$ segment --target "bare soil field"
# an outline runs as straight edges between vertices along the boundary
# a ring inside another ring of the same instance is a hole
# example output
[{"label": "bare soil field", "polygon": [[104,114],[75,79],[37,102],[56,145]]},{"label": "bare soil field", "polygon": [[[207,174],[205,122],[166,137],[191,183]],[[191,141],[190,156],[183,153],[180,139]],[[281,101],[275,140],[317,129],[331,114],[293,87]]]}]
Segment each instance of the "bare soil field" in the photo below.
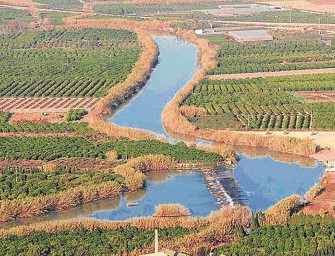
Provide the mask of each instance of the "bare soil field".
[{"label": "bare soil field", "polygon": [[324,174],[322,182],[324,186],[325,190],[318,196],[307,206],[303,208],[303,212],[310,214],[317,214],[327,212],[334,216],[335,218],[335,174],[334,172],[330,172]]},{"label": "bare soil field", "polygon": [[207,78],[210,79],[216,80],[227,79],[235,79],[250,78],[267,77],[280,76],[299,75],[314,74],[335,73],[335,68],[328,68],[324,69],[319,69],[299,70],[282,71],[274,72],[264,72],[248,73],[232,74],[212,75],[208,75]]},{"label": "bare soil field", "polygon": [[268,1],[262,1],[261,3],[269,4],[275,6],[282,6],[287,8],[291,7],[294,9],[306,10],[307,11],[322,12],[335,13],[335,1],[333,0],[308,0],[310,1],[304,0],[283,1],[272,1],[266,0]]},{"label": "bare soil field", "polygon": [[64,121],[65,121],[65,117],[64,113],[43,113],[39,112],[35,113],[21,113],[17,112],[12,115],[9,121],[10,124],[15,124],[34,123],[60,123]]},{"label": "bare soil field", "polygon": [[294,94],[298,97],[303,97],[306,102],[313,103],[333,102],[335,102],[335,92],[333,91],[305,91],[303,92],[297,92]]},{"label": "bare soil field", "polygon": [[9,111],[14,113],[19,112],[19,113],[40,112],[66,112],[70,109],[76,109],[80,108],[89,111],[97,104],[100,99],[96,98],[54,98],[43,97],[39,98],[0,98],[0,110],[5,111]]}]

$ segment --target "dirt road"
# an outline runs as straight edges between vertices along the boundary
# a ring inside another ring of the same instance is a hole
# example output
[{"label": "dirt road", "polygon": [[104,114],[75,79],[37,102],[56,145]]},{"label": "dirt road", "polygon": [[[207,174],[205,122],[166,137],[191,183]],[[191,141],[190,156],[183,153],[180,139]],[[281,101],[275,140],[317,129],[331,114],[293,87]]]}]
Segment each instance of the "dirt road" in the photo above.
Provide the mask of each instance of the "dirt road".
[{"label": "dirt road", "polygon": [[285,71],[271,72],[267,72],[247,73],[232,74],[212,75],[208,75],[207,78],[210,79],[216,80],[227,79],[232,79],[249,78],[266,77],[281,76],[296,75],[317,74],[331,73],[335,73],[335,68],[328,68],[326,69],[318,69],[298,70]]}]

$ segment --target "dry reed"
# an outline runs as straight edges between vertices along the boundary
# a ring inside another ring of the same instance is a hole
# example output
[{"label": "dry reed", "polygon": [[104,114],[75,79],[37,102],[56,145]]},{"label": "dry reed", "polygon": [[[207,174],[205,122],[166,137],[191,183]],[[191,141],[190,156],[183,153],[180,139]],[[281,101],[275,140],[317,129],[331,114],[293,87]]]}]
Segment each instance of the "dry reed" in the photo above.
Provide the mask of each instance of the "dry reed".
[{"label": "dry reed", "polygon": [[190,214],[189,210],[182,205],[178,204],[161,204],[156,207],[154,217],[182,217],[189,216]]}]

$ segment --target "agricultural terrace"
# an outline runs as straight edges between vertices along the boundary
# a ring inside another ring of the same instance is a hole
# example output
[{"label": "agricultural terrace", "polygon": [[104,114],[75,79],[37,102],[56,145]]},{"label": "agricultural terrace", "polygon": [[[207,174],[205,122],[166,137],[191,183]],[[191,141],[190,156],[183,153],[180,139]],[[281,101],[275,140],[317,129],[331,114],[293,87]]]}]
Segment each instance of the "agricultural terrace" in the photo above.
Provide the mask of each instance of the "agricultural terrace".
[{"label": "agricultural terrace", "polygon": [[199,126],[199,128],[209,128],[220,129],[231,128],[239,130],[242,129],[269,130],[331,130],[335,129],[335,103],[333,98],[326,96],[321,102],[315,101],[310,102],[301,96],[301,93],[308,93],[312,91],[321,93],[335,90],[335,74],[315,74],[311,75],[288,76],[246,79],[208,80],[204,80],[198,85],[194,89],[193,93],[184,100],[183,106],[198,107],[197,114],[189,116],[189,120]]},{"label": "agricultural terrace", "polygon": [[[10,124],[9,122],[11,115],[9,112],[0,112],[0,133],[76,133],[84,135],[85,134],[91,134],[95,132],[89,128],[87,123],[72,122],[51,123],[47,122],[39,123],[30,122]],[[72,112],[68,113],[69,116]],[[67,121],[73,121],[72,119]]]},{"label": "agricultural terrace", "polygon": [[83,29],[79,30],[59,30],[24,32],[0,36],[0,97],[103,97],[110,88],[116,84],[125,80],[126,76],[130,73],[140,53],[136,34],[126,30],[104,29]]},{"label": "agricultural terrace", "polygon": [[215,153],[207,153],[201,150],[194,148],[190,148],[183,144],[172,145],[155,140],[132,141],[128,140],[119,140],[104,142],[94,142],[88,139],[80,137],[42,137],[20,138],[11,137],[13,138],[0,138],[0,158],[15,160],[21,159],[34,160],[53,160],[59,158],[69,158],[74,157],[95,158],[106,159],[108,152],[112,151],[116,152],[118,159],[125,159],[152,154],[159,154],[171,157],[178,162],[208,162],[210,163],[219,161],[223,158]]},{"label": "agricultural terrace", "polygon": [[217,57],[217,66],[207,73],[211,75],[228,74],[243,73],[266,72],[270,72],[292,70],[331,68],[335,67],[335,48],[334,39],[330,47],[315,37],[306,38],[306,40],[302,40],[298,38],[286,37],[280,38],[280,36],[273,41],[269,42],[248,43],[240,44],[232,40],[226,40],[221,36],[209,36],[210,41],[220,46]]}]

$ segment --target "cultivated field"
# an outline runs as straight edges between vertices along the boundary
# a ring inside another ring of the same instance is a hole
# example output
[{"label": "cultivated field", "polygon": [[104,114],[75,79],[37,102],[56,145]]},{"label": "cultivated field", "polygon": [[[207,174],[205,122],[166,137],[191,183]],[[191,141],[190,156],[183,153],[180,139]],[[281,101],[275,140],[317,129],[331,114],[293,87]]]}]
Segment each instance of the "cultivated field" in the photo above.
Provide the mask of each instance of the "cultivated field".
[{"label": "cultivated field", "polygon": [[140,54],[140,50],[137,44],[137,38],[136,34],[126,30],[104,29],[83,29],[79,30],[55,30],[24,32],[15,34],[15,36],[5,35],[0,36],[0,80],[0,96],[5,97],[103,97],[111,87],[118,83],[123,82],[131,71]]},{"label": "cultivated field", "polygon": [[[267,130],[284,130],[335,129],[335,117],[334,115],[335,105],[332,99],[335,87],[334,80],[334,74],[317,74],[315,75],[309,75],[274,77],[246,79],[208,80],[203,80],[200,84],[196,86],[193,93],[184,101],[184,105],[191,107],[201,107],[195,115],[189,116],[189,120],[199,125],[200,128],[212,128],[221,129],[223,128]],[[304,95],[309,95],[311,98],[313,94],[327,100],[321,101],[315,101],[308,103],[304,102]]]},{"label": "cultivated field", "polygon": [[240,44],[234,41],[228,40],[221,42],[217,58],[217,66],[208,72],[209,75],[229,74],[240,73],[273,72],[279,71],[298,70],[314,69],[335,68],[335,52],[334,54],[335,45],[329,46],[315,39],[313,40],[301,40],[279,39],[272,42],[265,42]]},{"label": "cultivated field", "polygon": [[29,98],[27,97],[23,98],[13,97],[8,98],[0,98],[0,110],[5,111],[14,112],[12,113],[19,112],[66,112],[71,109],[85,109],[89,111],[99,102],[100,98],[55,98],[47,97],[35,98],[37,97]]}]

